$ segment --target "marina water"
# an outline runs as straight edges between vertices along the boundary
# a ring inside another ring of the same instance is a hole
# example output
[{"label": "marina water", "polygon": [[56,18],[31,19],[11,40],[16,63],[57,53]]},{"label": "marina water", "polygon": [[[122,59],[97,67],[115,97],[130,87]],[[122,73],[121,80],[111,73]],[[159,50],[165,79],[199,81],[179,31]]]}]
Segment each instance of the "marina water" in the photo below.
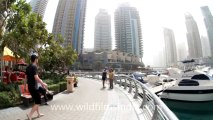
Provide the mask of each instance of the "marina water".
[{"label": "marina water", "polygon": [[180,120],[213,120],[213,101],[209,102],[201,102],[199,103],[195,102],[197,103],[189,102],[176,101],[168,100],[163,100],[168,107],[173,111]]}]

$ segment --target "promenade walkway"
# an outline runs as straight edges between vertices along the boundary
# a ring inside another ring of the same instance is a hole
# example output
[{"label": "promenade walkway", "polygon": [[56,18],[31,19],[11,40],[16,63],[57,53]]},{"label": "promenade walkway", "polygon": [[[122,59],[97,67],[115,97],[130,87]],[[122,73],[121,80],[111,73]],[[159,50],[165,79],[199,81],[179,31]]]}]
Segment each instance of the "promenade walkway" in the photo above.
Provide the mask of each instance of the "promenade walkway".
[{"label": "promenade walkway", "polygon": [[[49,106],[42,105],[40,108],[41,112],[45,114],[46,115],[39,118],[36,117],[36,114],[34,114],[34,120],[138,120],[137,114],[136,113],[131,103],[126,95],[121,91],[115,87],[113,90],[108,89],[108,85],[106,89],[102,89],[102,85],[100,81],[93,80],[88,78],[80,78],[79,81],[79,87],[77,87],[73,93],[69,93],[63,92],[56,95],[55,95],[53,100],[49,102]],[[26,113],[28,113],[29,112],[31,108],[25,108],[22,106],[18,107],[17,107],[5,109],[0,110],[0,120],[27,120]]]}]

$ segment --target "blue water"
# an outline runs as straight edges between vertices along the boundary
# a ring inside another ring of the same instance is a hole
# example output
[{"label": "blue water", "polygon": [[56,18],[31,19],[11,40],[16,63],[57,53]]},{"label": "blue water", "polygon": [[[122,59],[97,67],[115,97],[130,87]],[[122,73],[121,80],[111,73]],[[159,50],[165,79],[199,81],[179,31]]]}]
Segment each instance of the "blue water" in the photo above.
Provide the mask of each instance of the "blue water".
[{"label": "blue water", "polygon": [[187,102],[173,101],[167,100],[163,100],[166,104],[176,115],[180,120],[213,120],[213,102],[194,103]]}]

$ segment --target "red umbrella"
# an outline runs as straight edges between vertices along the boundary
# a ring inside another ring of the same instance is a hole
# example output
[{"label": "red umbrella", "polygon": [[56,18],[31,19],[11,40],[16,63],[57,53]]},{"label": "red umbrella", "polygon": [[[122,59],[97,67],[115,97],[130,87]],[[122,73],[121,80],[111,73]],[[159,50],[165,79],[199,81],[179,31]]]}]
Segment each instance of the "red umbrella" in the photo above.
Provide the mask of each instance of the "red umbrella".
[{"label": "red umbrella", "polygon": [[20,65],[27,66],[27,62],[26,64],[25,61],[22,59],[20,59],[17,64],[18,65]]},{"label": "red umbrella", "polygon": [[28,64],[26,63],[25,63],[24,59],[20,59],[17,63],[15,69],[17,71],[25,71],[26,68]]}]

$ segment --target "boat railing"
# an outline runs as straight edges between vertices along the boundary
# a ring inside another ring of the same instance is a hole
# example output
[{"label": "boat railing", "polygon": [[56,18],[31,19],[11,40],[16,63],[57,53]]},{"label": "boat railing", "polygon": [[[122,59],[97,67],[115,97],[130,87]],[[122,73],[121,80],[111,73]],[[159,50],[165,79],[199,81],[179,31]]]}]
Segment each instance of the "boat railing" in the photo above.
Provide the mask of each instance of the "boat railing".
[{"label": "boat railing", "polygon": [[[147,111],[145,112],[149,114],[146,120],[178,120],[178,119],[174,113],[167,107],[163,101],[144,84],[137,80],[128,76],[128,75],[117,73],[116,75],[115,73],[115,78],[114,83],[117,84],[118,84],[118,86],[122,88],[128,92],[129,95],[130,93],[135,100],[136,98],[138,102],[139,100],[139,105],[138,107],[143,111]],[[75,73],[78,74],[81,76],[90,78],[101,79],[101,72],[85,72],[84,74],[80,73]]]}]

